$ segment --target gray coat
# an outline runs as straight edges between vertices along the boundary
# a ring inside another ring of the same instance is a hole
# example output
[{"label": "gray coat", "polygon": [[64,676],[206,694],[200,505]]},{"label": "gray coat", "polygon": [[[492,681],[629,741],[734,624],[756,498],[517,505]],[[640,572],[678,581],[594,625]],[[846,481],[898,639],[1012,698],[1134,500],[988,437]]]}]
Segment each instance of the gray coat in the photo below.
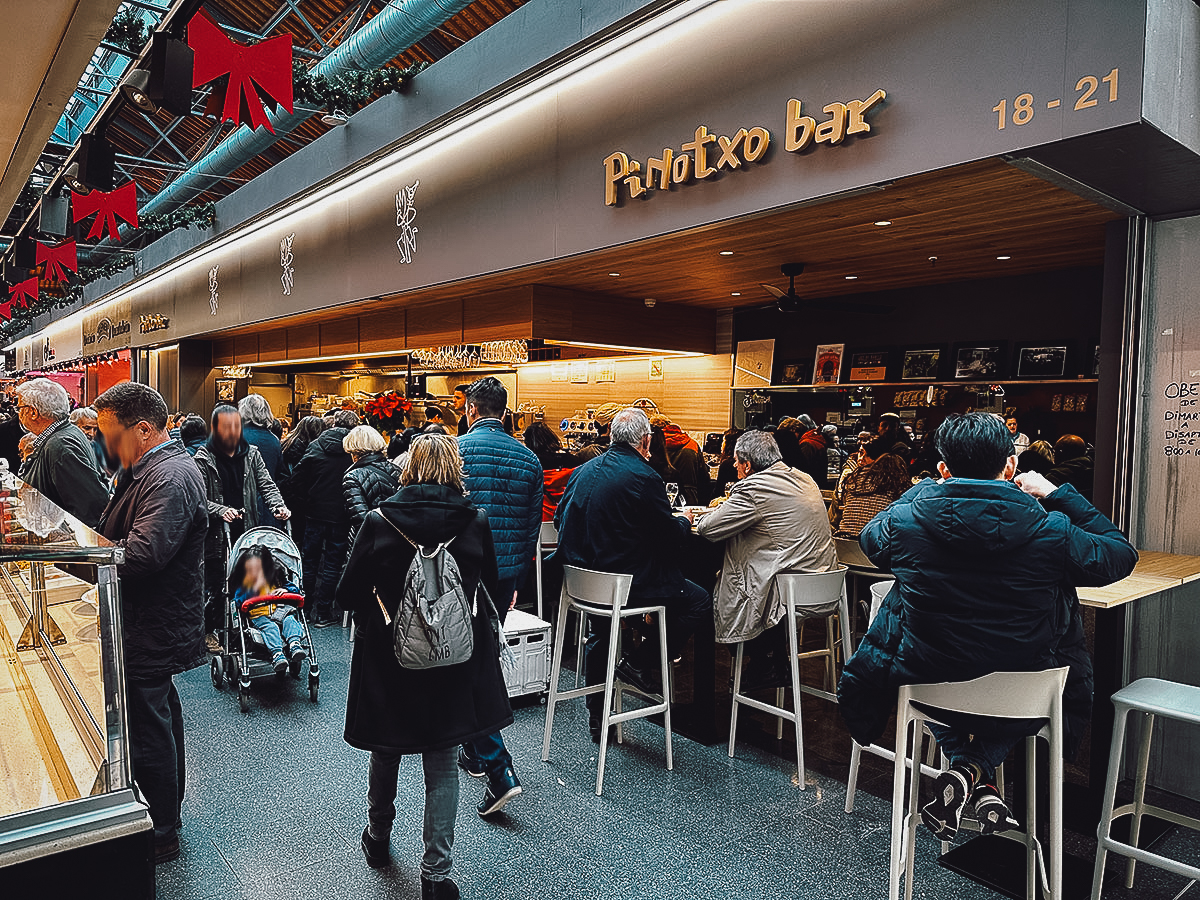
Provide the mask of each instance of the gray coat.
[{"label": "gray coat", "polygon": [[22,479],[49,499],[88,526],[94,528],[99,521],[108,501],[109,493],[106,483],[99,470],[91,443],[83,431],[73,424],[68,423],[58,428],[27,461],[21,472]]},{"label": "gray coat", "polygon": [[243,496],[235,499],[223,497],[220,474],[210,444],[206,443],[196,450],[194,459],[204,478],[207,497],[207,508],[210,518],[207,558],[223,557],[221,517],[228,508],[243,510],[245,530],[267,523],[259,521],[259,496],[264,499],[268,509],[273,510],[286,505],[277,486],[271,477],[260,452],[254,445],[245,444]]},{"label": "gray coat", "polygon": [[775,575],[784,571],[822,573],[839,567],[823,497],[811,477],[780,462],[735,483],[727,500],[698,521],[697,533],[712,541],[726,541],[724,563],[713,602],[717,642],[736,643],[752,639],[780,621],[786,612],[775,585]]}]

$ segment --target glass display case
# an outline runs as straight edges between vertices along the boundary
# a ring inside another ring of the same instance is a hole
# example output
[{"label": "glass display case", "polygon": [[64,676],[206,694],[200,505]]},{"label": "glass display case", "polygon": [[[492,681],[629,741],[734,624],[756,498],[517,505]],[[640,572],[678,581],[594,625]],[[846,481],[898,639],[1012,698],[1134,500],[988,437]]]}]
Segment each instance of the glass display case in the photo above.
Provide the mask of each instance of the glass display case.
[{"label": "glass display case", "polygon": [[123,562],[123,550],[75,519],[34,489],[8,474],[0,475],[0,655],[5,661],[0,673],[0,883],[44,882],[48,872],[59,890],[67,879],[104,877],[94,862],[84,868],[68,863],[67,854],[124,869],[116,875],[124,896],[139,896],[146,882],[153,893],[152,829],[147,809],[134,792],[129,758],[121,632],[121,599],[116,567]]}]

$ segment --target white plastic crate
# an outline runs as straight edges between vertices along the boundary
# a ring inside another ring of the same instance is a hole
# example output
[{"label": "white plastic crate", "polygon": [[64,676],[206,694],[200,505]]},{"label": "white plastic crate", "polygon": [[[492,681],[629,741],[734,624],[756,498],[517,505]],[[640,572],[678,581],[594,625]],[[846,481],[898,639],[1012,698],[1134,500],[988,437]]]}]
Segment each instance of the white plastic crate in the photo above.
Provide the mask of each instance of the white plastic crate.
[{"label": "white plastic crate", "polygon": [[504,670],[508,697],[517,697],[548,692],[549,687],[551,655],[551,624],[521,610],[512,610],[507,615],[504,625],[505,634],[511,651],[517,662],[513,670]]}]

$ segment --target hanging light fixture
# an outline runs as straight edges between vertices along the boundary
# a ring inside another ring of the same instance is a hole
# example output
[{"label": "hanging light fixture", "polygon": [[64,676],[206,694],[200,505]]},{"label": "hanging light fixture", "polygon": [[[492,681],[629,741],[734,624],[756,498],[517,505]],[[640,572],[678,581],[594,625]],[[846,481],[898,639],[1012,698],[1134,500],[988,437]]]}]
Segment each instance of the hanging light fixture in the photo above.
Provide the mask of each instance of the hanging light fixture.
[{"label": "hanging light fixture", "polygon": [[90,188],[79,178],[79,166],[78,162],[74,162],[65,170],[64,177],[64,181],[69,188],[76,193],[81,194],[90,193]]},{"label": "hanging light fixture", "polygon": [[132,69],[125,77],[120,86],[121,93],[138,109],[150,115],[154,114],[159,110],[147,93],[150,76],[149,69]]}]

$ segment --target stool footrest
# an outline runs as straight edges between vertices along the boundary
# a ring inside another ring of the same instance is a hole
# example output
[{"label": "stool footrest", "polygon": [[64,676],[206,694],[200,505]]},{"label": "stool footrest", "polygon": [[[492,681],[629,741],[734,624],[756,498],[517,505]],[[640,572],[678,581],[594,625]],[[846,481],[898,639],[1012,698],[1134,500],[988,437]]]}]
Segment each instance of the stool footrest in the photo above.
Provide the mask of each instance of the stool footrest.
[{"label": "stool footrest", "polygon": [[756,710],[790,721],[795,721],[795,714],[793,711],[764,702],[742,694],[738,694],[733,697],[734,702],[744,705]]},{"label": "stool footrest", "polygon": [[1185,877],[1200,880],[1200,867],[1190,866],[1186,864],[1151,852],[1133,847],[1109,837],[1103,839],[1100,843],[1103,849],[1109,852],[1130,858]]},{"label": "stool footrest", "polygon": [[[1143,817],[1152,817],[1200,832],[1200,819],[1191,817],[1147,803],[1143,803],[1141,809]],[[1130,803],[1114,809],[1112,816],[1113,821],[1122,816],[1132,816],[1135,812],[1134,804]]]},{"label": "stool footrest", "polygon": [[624,712],[611,714],[608,721],[610,725],[620,724],[624,722],[647,717],[657,714],[665,713],[668,707],[665,701],[657,705],[640,708]]}]

